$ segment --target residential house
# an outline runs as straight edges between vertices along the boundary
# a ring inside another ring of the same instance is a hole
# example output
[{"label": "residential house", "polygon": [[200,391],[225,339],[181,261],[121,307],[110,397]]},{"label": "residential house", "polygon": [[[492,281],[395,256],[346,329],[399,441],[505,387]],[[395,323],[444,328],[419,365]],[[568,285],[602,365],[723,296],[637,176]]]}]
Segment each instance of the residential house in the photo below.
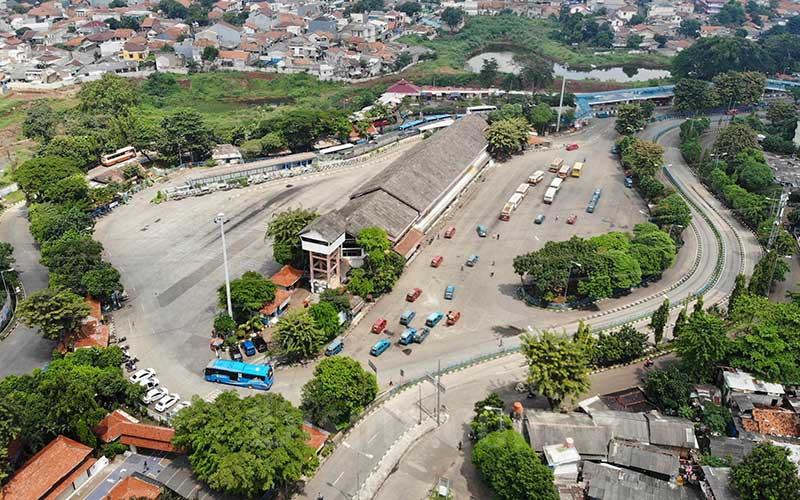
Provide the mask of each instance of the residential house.
[{"label": "residential house", "polygon": [[131,61],[142,61],[146,60],[149,54],[149,50],[147,44],[129,41],[124,43],[120,56],[122,60]]},{"label": "residential house", "polygon": [[129,500],[133,499],[140,500],[158,500],[161,496],[161,487],[152,480],[138,472],[135,472],[120,481],[111,489],[103,500]]},{"label": "residential house", "polygon": [[238,47],[242,37],[241,28],[232,25],[224,21],[219,21],[197,34],[195,38],[204,38],[216,42],[221,48],[230,49]]},{"label": "residential house", "polygon": [[543,446],[543,452],[546,464],[553,472],[556,482],[571,481],[577,481],[579,468],[581,457],[574,445],[572,439],[568,438],[565,443]]},{"label": "residential house", "polygon": [[316,18],[309,21],[308,26],[308,33],[319,32],[325,32],[335,34],[337,33],[337,22],[332,18],[325,16],[321,16]]},{"label": "residential house", "polygon": [[594,13],[602,8],[605,8],[609,15],[613,15],[617,10],[626,6],[626,0],[588,0],[587,5]]},{"label": "residential house", "polygon": [[704,38],[716,36],[727,36],[731,34],[730,28],[723,26],[708,25],[704,25],[700,27],[700,37]]},{"label": "residential house", "polygon": [[680,462],[678,453],[667,449],[656,446],[613,438],[609,444],[608,455],[608,463],[629,468],[637,471],[646,473],[665,480],[672,480],[677,476]]},{"label": "residential house", "polygon": [[747,395],[752,402],[767,406],[774,406],[780,404],[785,394],[784,387],[780,384],[764,382],[755,378],[749,373],[736,369],[723,369],[722,374],[723,397],[727,403],[731,397],[737,395]]},{"label": "residential house", "polygon": [[670,18],[676,14],[675,6],[671,3],[663,2],[658,2],[650,5],[647,12],[647,16],[648,20],[653,19],[663,19]]},{"label": "residential house", "polygon": [[614,16],[626,22],[630,21],[632,17],[638,13],[638,8],[634,6],[630,5],[626,5],[621,7],[614,12]]},{"label": "residential house", "polygon": [[704,478],[700,485],[701,490],[704,496],[708,500],[738,500],[741,498],[734,491],[731,486],[730,473],[731,468],[725,467],[717,467],[701,466]]},{"label": "residential house", "polygon": [[375,24],[350,23],[343,29],[341,34],[342,38],[357,38],[367,42],[375,42],[376,40],[377,30]]},{"label": "residential house", "polygon": [[271,301],[263,305],[259,312],[264,320],[274,323],[278,321],[278,316],[286,310],[291,302],[292,292],[278,288],[275,292],[275,298]]},{"label": "residential house", "polygon": [[675,417],[664,416],[654,412],[645,414],[648,420],[650,435],[650,443],[656,445],[672,449],[679,453],[683,457],[688,456],[690,450],[697,449],[698,445],[694,432],[694,426],[692,422],[686,419]]},{"label": "residential house", "polygon": [[122,410],[118,409],[105,416],[97,426],[92,429],[95,435],[104,443],[118,441],[131,447],[132,451],[136,452],[137,448],[167,452],[175,452],[176,448],[172,443],[175,431],[171,428],[145,424]]},{"label": "residential house", "polygon": [[291,291],[295,289],[298,283],[304,277],[304,271],[297,269],[290,265],[284,265],[279,271],[270,277],[270,281],[279,288],[289,291]]},{"label": "residential house", "polygon": [[220,50],[216,62],[222,67],[238,69],[243,69],[251,64],[254,59],[252,54],[243,50]]},{"label": "residential house", "polygon": [[722,8],[725,4],[727,0],[696,0],[697,6],[699,6],[703,12],[712,15],[719,13]]},{"label": "residential house", "polygon": [[745,456],[749,454],[758,442],[747,439],[711,436],[709,444],[709,448],[712,455],[726,459],[733,465],[737,465],[743,461]]},{"label": "residential house", "polygon": [[545,446],[567,443],[568,437],[582,458],[593,460],[605,460],[608,452],[608,444],[612,436],[610,431],[607,427],[597,426],[588,415],[573,413],[568,414],[536,411],[528,411],[525,423],[525,432],[532,448],[538,453],[543,453]]},{"label": "residential house", "polygon": [[20,468],[3,488],[2,495],[3,500],[37,500],[65,498],[71,494],[94,474],[93,465],[97,462],[91,455],[94,449],[62,435],[59,435],[31,458]]},{"label": "residential house", "polygon": [[586,498],[590,500],[629,500],[633,499],[674,500],[693,500],[699,498],[695,490],[687,487],[680,487],[672,483],[651,477],[644,474],[604,463],[600,464],[584,461],[582,471],[582,478],[587,485]]},{"label": "residential house", "polygon": [[108,347],[109,343],[110,331],[109,326],[103,322],[103,316],[100,302],[94,299],[87,297],[84,301],[89,308],[89,314],[81,321],[81,325],[78,331],[66,334],[57,346],[57,350],[63,354],[67,352],[83,348],[88,348],[97,347],[101,348]]}]

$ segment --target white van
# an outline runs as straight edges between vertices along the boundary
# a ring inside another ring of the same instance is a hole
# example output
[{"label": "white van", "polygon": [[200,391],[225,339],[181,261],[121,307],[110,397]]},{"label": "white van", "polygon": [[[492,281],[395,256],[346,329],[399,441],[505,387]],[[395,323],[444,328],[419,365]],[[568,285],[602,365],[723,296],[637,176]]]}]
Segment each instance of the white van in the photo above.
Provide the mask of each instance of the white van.
[{"label": "white van", "polygon": [[560,189],[562,182],[563,184],[563,179],[558,177],[555,177],[551,182],[549,187],[555,189],[556,191]]},{"label": "white van", "polygon": [[542,181],[544,177],[544,171],[540,170],[538,170],[528,177],[528,183],[531,184],[535,185]]}]

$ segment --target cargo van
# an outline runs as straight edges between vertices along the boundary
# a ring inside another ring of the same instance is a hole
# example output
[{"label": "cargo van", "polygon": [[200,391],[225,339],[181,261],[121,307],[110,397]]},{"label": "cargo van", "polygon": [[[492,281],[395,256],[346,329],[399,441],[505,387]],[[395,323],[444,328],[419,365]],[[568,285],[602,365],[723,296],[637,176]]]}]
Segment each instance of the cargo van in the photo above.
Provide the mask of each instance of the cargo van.
[{"label": "cargo van", "polygon": [[540,170],[538,170],[528,177],[528,183],[531,184],[535,185],[542,181],[544,177],[544,171]]},{"label": "cargo van", "polygon": [[563,179],[569,176],[569,175],[571,171],[571,166],[567,164],[563,164],[560,168],[557,174],[559,178]]},{"label": "cargo van", "polygon": [[549,204],[551,204],[554,200],[557,192],[557,188],[549,187],[546,192],[543,199],[544,203]]},{"label": "cargo van", "polygon": [[558,172],[561,167],[563,164],[563,159],[559,158],[555,158],[550,164],[548,170],[551,172]]},{"label": "cargo van", "polygon": [[563,178],[555,177],[551,182],[549,188],[553,188],[557,191],[559,190],[563,182]]},{"label": "cargo van", "polygon": [[522,196],[523,199],[526,196],[530,186],[528,183],[522,183],[524,184],[520,184],[514,194],[518,194]]},{"label": "cargo van", "polygon": [[416,329],[410,327],[405,330],[402,333],[399,340],[399,344],[403,345],[407,345],[413,342],[417,332]]},{"label": "cargo van", "polygon": [[401,315],[400,320],[400,324],[408,326],[415,316],[415,311],[411,310],[407,310]]},{"label": "cargo van", "polygon": [[444,312],[434,312],[429,315],[426,320],[425,325],[429,327],[435,327],[444,317]]},{"label": "cargo van", "polygon": [[340,339],[336,339],[327,346],[325,352],[325,356],[332,356],[337,354],[343,350],[344,344]]},{"label": "cargo van", "polygon": [[455,289],[455,285],[448,285],[445,290],[444,297],[445,299],[452,300],[454,296]]}]

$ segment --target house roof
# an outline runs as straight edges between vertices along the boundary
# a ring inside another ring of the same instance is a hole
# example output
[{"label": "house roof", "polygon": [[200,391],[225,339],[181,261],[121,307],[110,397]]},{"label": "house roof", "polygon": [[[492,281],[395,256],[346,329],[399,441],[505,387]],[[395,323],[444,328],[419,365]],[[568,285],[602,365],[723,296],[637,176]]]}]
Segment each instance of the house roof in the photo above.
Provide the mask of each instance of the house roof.
[{"label": "house roof", "polygon": [[568,414],[532,411],[528,415],[527,423],[531,446],[536,452],[542,452],[544,446],[565,443],[568,438],[572,438],[575,448],[582,456],[603,457],[607,456],[607,446],[611,436],[609,428],[596,426],[588,415],[574,413]]},{"label": "house roof", "polygon": [[107,443],[119,439],[121,443],[134,445],[144,448],[171,452],[176,450],[171,441],[174,435],[174,430],[170,428],[151,425],[141,423],[137,420],[121,410],[116,410],[104,418],[93,430],[103,442]]},{"label": "house roof", "polygon": [[738,370],[726,370],[723,371],[724,383],[726,387],[733,391],[759,393],[763,393],[780,395],[785,394],[784,387],[780,384],[766,382],[756,379],[750,374],[746,372]]},{"label": "house roof", "polygon": [[746,418],[742,418],[742,425],[746,431],[770,435],[781,436],[800,437],[800,425],[798,425],[798,416],[792,411],[781,408],[754,408],[752,411],[752,419]]},{"label": "house roof", "polygon": [[677,486],[673,483],[653,478],[644,474],[607,464],[584,461],[582,470],[583,480],[588,484],[587,497],[596,500],[692,500],[701,498],[697,492],[691,488]]},{"label": "house roof", "polygon": [[749,454],[757,443],[751,440],[725,437],[711,437],[709,446],[711,454],[718,457],[729,459],[732,465],[740,464],[748,453]]},{"label": "house roof", "polygon": [[391,93],[406,94],[415,95],[419,94],[421,88],[414,84],[403,79],[399,81],[391,86],[386,90],[387,93]]},{"label": "house roof", "polygon": [[392,249],[401,256],[408,258],[424,237],[424,233],[415,228],[412,228],[394,245]]},{"label": "house roof", "polygon": [[608,462],[618,465],[669,476],[676,476],[680,463],[678,453],[661,447],[617,439],[612,439],[609,445]]},{"label": "house roof", "polygon": [[93,449],[60,434],[24,464],[11,479],[4,489],[4,500],[27,500],[44,498],[48,496],[76,471],[82,469]]},{"label": "house roof", "polygon": [[714,467],[702,466],[702,470],[704,474],[706,484],[710,491],[714,500],[739,500],[740,498],[733,490],[730,485],[730,468],[722,467]]},{"label": "house roof", "polygon": [[317,452],[323,447],[329,437],[330,433],[320,428],[308,423],[303,423],[302,425],[303,431],[309,434],[309,439],[306,440],[306,444]]},{"label": "house roof", "polygon": [[85,302],[90,306],[90,314],[85,318],[82,321],[79,331],[66,334],[62,340],[58,343],[57,348],[61,353],[82,348],[95,347],[108,347],[110,333],[109,326],[101,323],[102,315],[99,301],[86,297]]},{"label": "house roof", "polygon": [[297,269],[290,265],[284,265],[279,271],[271,276],[270,279],[275,285],[287,288],[294,285],[302,278],[304,271]]},{"label": "house roof", "polygon": [[133,498],[138,500],[143,499],[157,500],[160,496],[161,488],[154,484],[145,481],[135,476],[131,475],[116,484],[103,500],[129,500]]},{"label": "house roof", "polygon": [[239,50],[220,50],[218,56],[219,59],[233,59],[246,60],[249,58],[249,54],[247,51]]},{"label": "house roof", "polygon": [[275,298],[274,300],[263,305],[260,311],[261,314],[266,315],[271,315],[275,313],[281,305],[291,298],[292,292],[278,288],[275,292]]},{"label": "house roof", "polygon": [[327,243],[332,243],[347,230],[347,222],[343,215],[336,212],[329,212],[319,217],[304,228],[301,234],[315,232],[324,238]]},{"label": "house roof", "polygon": [[692,422],[686,419],[675,417],[670,417],[652,413],[645,414],[648,419],[650,431],[650,442],[655,445],[670,446],[682,448],[699,448],[694,433],[694,426]]},{"label": "house roof", "polygon": [[644,414],[610,410],[594,410],[590,412],[592,419],[596,425],[608,427],[611,431],[612,437],[619,438],[645,443],[649,443],[649,431],[647,419]]}]

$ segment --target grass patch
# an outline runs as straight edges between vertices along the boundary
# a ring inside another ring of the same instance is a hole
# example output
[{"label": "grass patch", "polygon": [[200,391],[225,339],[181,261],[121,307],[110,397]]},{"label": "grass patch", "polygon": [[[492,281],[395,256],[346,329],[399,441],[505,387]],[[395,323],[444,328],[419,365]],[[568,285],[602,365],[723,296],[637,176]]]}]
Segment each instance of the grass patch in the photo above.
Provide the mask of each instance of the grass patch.
[{"label": "grass patch", "polygon": [[24,194],[20,189],[9,194],[3,198],[4,202],[9,205],[24,200]]}]

